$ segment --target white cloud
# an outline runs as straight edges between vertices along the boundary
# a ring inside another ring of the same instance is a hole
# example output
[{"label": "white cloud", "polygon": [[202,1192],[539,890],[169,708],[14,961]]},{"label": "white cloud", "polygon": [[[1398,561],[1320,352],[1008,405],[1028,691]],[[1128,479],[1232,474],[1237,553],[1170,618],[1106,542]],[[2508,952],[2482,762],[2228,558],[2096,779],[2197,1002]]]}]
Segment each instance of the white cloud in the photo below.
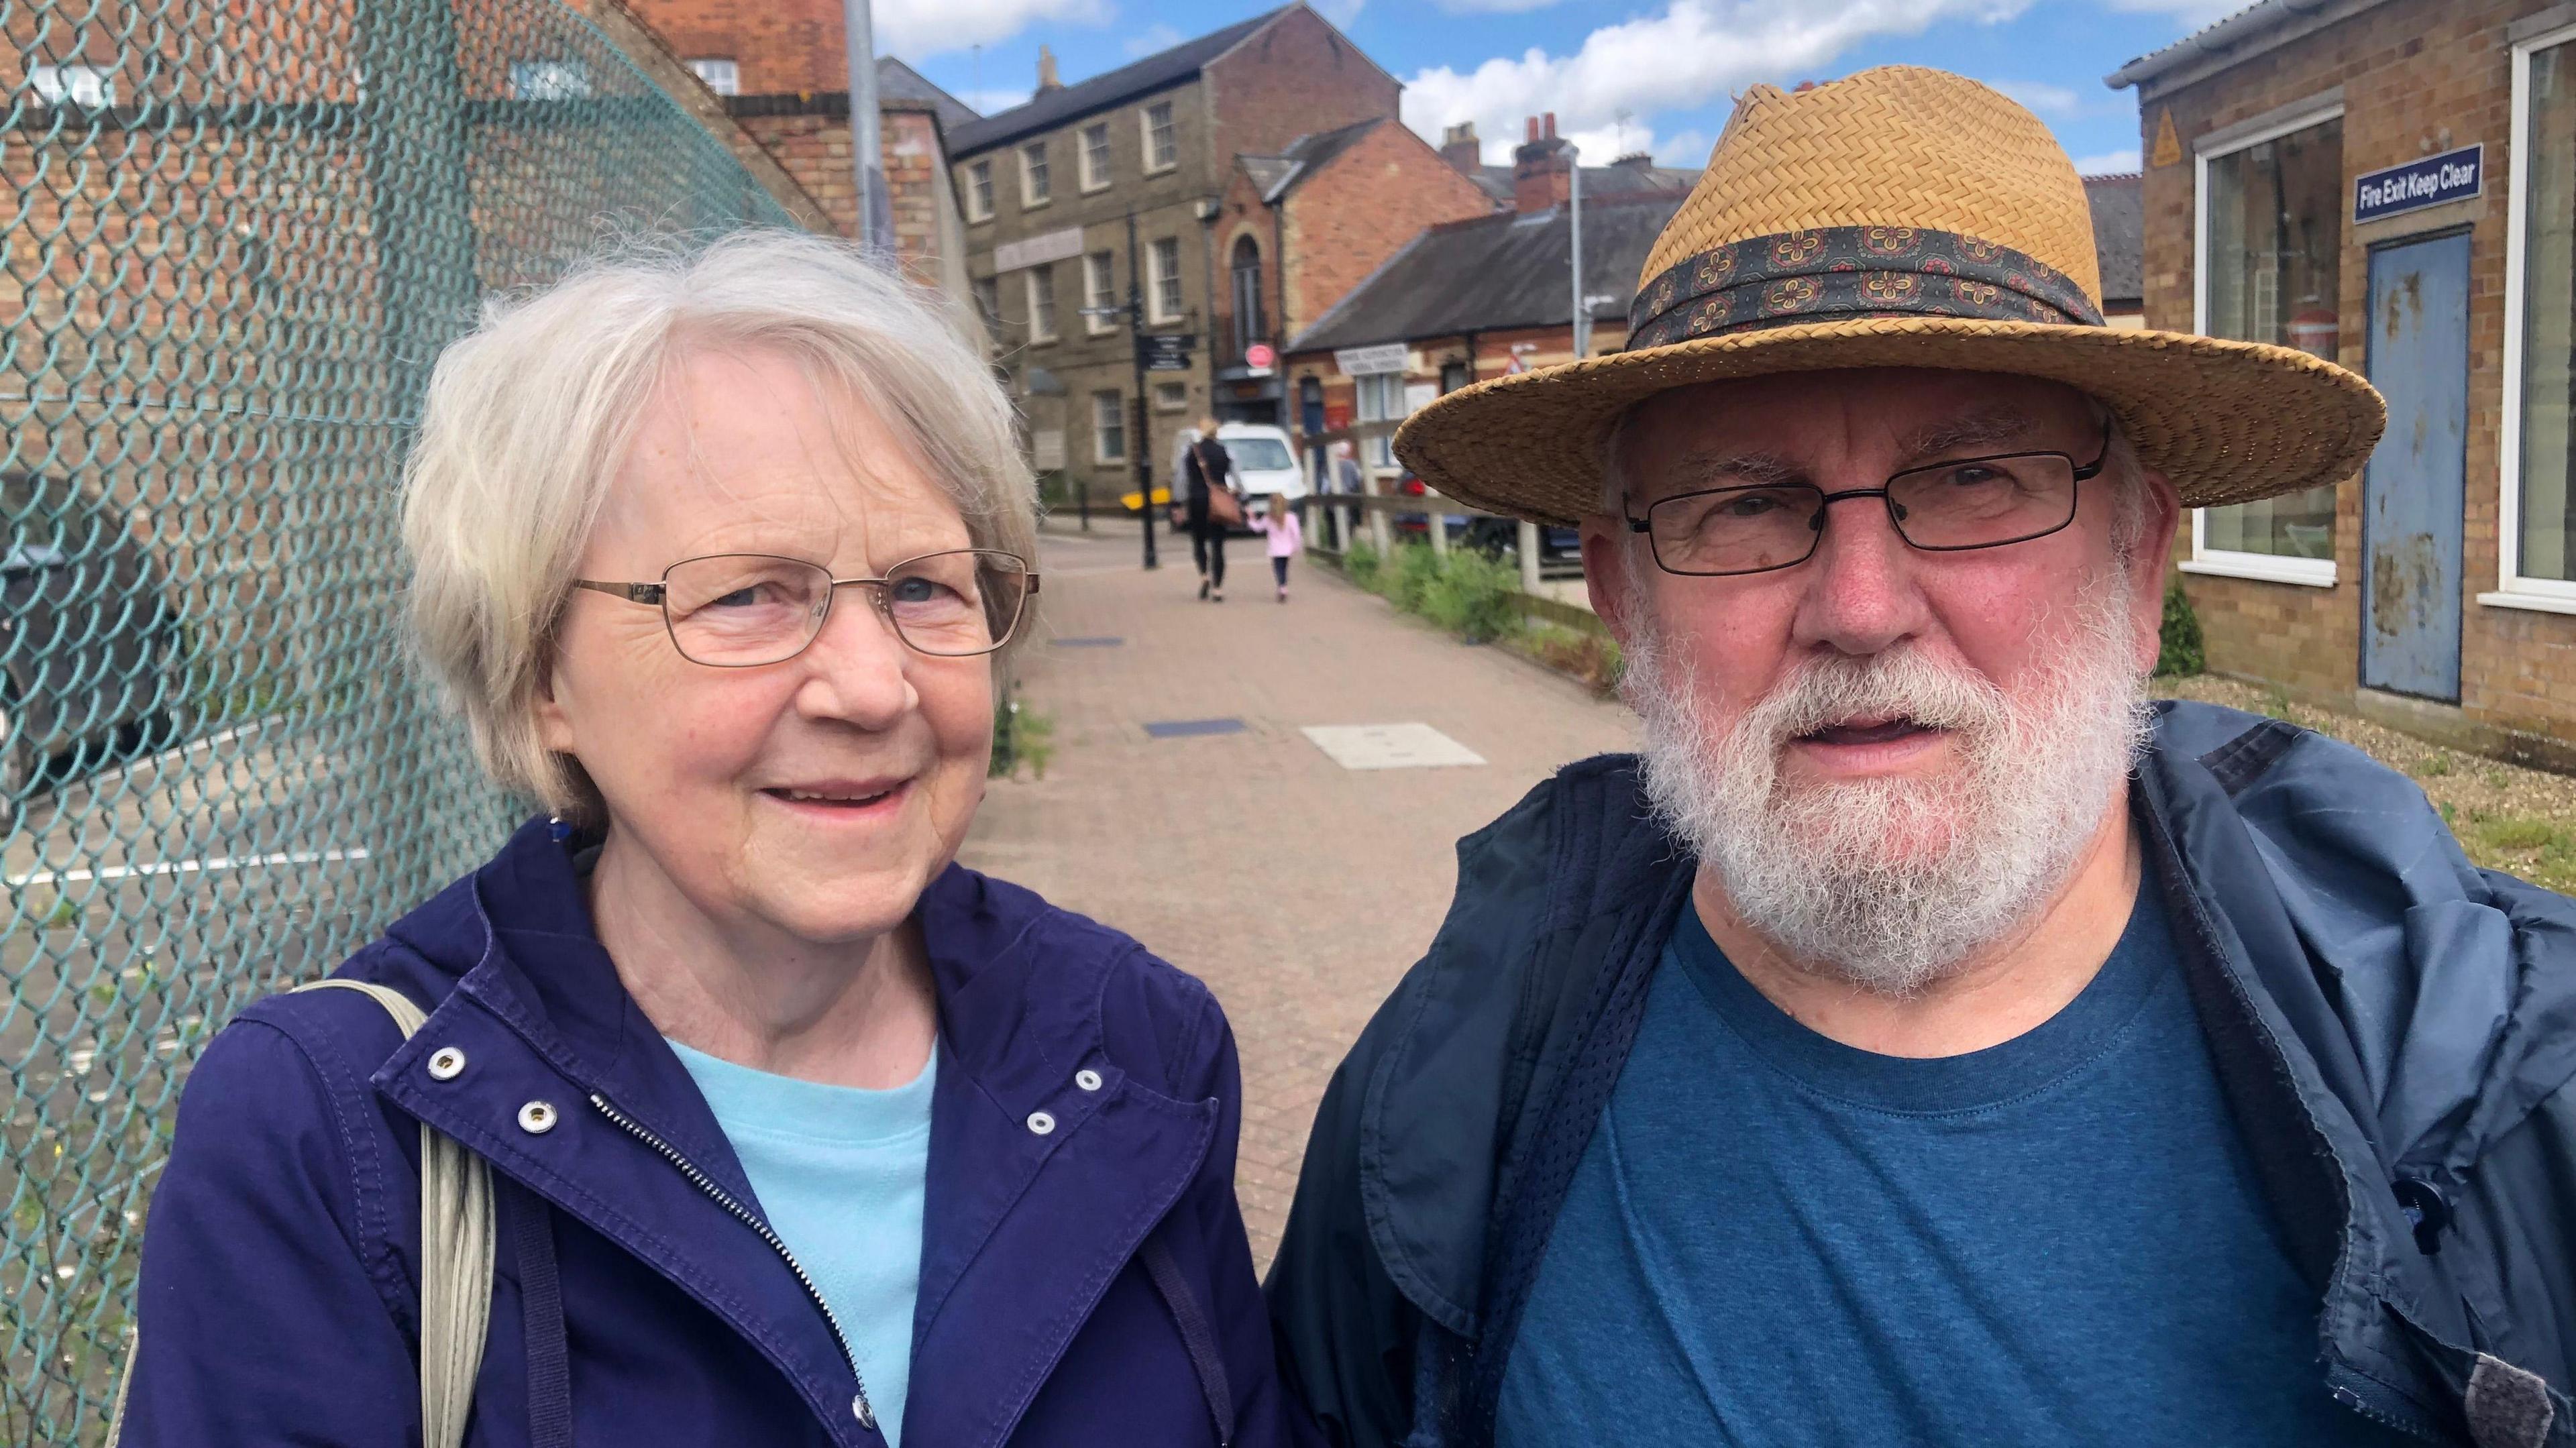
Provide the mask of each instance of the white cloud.
[{"label": "white cloud", "polygon": [[2079,174],[2090,176],[2115,173],[2133,173],[2141,170],[2141,153],[2137,146],[2074,159]]},{"label": "white cloud", "polygon": [[1551,7],[1560,0],[1433,0],[1439,9],[1450,14],[1473,13],[1520,13]]},{"label": "white cloud", "polygon": [[1706,167],[1714,141],[1702,131],[1694,128],[1685,130],[1655,143],[1650,149],[1658,165],[1691,169]]},{"label": "white cloud", "polygon": [[1315,0],[1315,8],[1324,18],[1337,27],[1346,29],[1352,25],[1365,7],[1366,0]]},{"label": "white cloud", "polygon": [[1113,14],[1108,0],[882,0],[873,12],[873,37],[878,51],[915,59],[1007,40],[1038,21],[1102,26]]},{"label": "white cloud", "polygon": [[1444,125],[1475,120],[1491,161],[1507,160],[1528,115],[1553,109],[1568,132],[1602,127],[1622,110],[1644,117],[1663,110],[1703,108],[1754,82],[1791,83],[1823,68],[1854,43],[1876,36],[1916,34],[1943,20],[2002,21],[2017,15],[2031,0],[1844,0],[1784,7],[1774,0],[1671,0],[1662,12],[1595,29],[1572,55],[1558,56],[1534,47],[1518,57],[1494,57],[1463,74],[1447,66],[1423,70],[1407,80],[1403,106],[1405,123],[1435,142]]},{"label": "white cloud", "polygon": [[1131,57],[1140,57],[1164,50],[1180,43],[1184,38],[1179,31],[1167,23],[1158,22],[1124,42],[1125,53]]},{"label": "white cloud", "polygon": [[2047,82],[2015,80],[1985,80],[1985,84],[2005,95],[2033,112],[2044,115],[2063,115],[2075,113],[2080,107],[2079,97],[2071,87]]}]

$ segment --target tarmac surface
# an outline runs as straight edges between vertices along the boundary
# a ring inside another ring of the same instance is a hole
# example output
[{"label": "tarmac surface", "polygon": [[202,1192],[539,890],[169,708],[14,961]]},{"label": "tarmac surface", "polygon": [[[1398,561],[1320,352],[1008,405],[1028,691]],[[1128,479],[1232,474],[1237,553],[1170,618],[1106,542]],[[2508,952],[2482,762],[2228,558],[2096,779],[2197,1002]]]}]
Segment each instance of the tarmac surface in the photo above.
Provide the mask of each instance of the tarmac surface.
[{"label": "tarmac surface", "polygon": [[[1302,558],[1293,565],[1290,603],[1277,605],[1258,537],[1230,544],[1228,602],[1199,603],[1186,540],[1162,539],[1162,568],[1143,572],[1135,523],[1098,521],[1088,536],[1051,522],[1042,549],[1043,613],[1017,664],[1022,708],[1053,718],[1053,756],[1044,775],[994,781],[962,859],[1126,932],[1211,987],[1227,1010],[1241,1053],[1246,1104],[1237,1180],[1258,1266],[1274,1254],[1317,1103],[1347,1047],[1436,931],[1455,885],[1455,840],[1490,821],[1565,762],[1634,744],[1630,713],[1503,649],[1462,645]],[[1404,763],[1457,755],[1421,730],[1327,733],[1319,744],[1306,728],[1425,724],[1482,763]]]}]

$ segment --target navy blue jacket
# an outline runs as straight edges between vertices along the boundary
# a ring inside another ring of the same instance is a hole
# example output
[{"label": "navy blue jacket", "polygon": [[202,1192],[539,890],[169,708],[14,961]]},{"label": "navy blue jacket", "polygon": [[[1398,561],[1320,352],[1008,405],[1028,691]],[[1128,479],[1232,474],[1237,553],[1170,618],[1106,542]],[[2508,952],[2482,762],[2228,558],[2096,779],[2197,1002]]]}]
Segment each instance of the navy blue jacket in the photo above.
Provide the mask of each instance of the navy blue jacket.
[{"label": "navy blue jacket", "polygon": [[[757,1197],[688,1073],[621,985],[590,924],[572,859],[540,820],[521,830],[494,860],[392,927],[338,973],[400,989],[432,1013],[407,1044],[378,1005],[352,991],[305,992],[253,1004],[209,1044],[183,1095],[173,1151],[147,1221],[126,1445],[417,1443],[418,1128],[425,1120],[489,1160],[499,1189],[494,1309],[468,1443],[881,1445],[854,1410],[859,1385],[834,1328],[789,1264],[718,1192],[758,1217]],[[937,991],[942,1055],[934,1093],[906,1444],[926,1448],[998,1445],[1280,1444],[1291,1428],[1232,1182],[1241,1102],[1233,1037],[1212,995],[1126,937],[959,866],[936,879],[918,906]],[[446,1082],[427,1074],[429,1055],[460,1047],[466,1067]],[[557,1125],[536,1134],[517,1124],[532,1100],[557,1107]]]},{"label": "navy blue jacket", "polygon": [[[2576,901],[2471,866],[2416,786],[2345,745],[2278,721],[2187,703],[2161,706],[2131,797],[2221,1085],[2258,1168],[2286,1249],[2318,1293],[2318,1387],[2358,1410],[2433,1441],[2513,1448],[2576,1442]],[[1573,765],[1460,847],[1458,895],[1442,930],[1337,1072],[1320,1109],[1269,1293],[1291,1381],[1337,1444],[1437,1448],[1491,1442],[1495,1398],[1557,1210],[1632,1043],[1650,980],[1695,872],[1686,852],[1650,822],[1631,757]]]}]

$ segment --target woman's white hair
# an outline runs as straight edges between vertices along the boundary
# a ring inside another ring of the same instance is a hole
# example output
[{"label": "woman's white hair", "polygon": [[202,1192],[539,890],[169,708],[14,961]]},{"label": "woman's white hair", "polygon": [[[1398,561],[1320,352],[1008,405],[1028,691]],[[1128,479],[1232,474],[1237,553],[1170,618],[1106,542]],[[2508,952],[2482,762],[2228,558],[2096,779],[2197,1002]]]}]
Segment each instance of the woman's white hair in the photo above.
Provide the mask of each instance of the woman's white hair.
[{"label": "woman's white hair", "polygon": [[793,359],[826,394],[861,398],[909,441],[958,508],[975,546],[1034,555],[1035,486],[1017,445],[1013,406],[938,296],[900,278],[845,243],[800,232],[750,229],[697,248],[630,245],[578,267],[551,287],[489,303],[476,330],[443,350],[432,375],[405,473],[403,530],[412,565],[411,617],[424,657],[464,717],[481,763],[499,784],[571,819],[594,818],[599,799],[576,763],[544,749],[535,716],[557,624],[595,519],[644,408],[677,361],[701,349],[762,350]]}]

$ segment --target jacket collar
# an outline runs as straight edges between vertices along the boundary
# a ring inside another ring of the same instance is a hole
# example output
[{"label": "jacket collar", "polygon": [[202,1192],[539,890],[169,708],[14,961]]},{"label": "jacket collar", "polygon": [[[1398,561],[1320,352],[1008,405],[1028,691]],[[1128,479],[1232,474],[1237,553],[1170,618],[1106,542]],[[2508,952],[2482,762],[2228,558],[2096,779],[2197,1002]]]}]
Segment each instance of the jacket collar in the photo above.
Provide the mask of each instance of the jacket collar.
[{"label": "jacket collar", "polygon": [[[1005,1439],[1115,1274],[1196,1173],[1215,1134],[1215,1102],[1175,1102],[1130,1079],[1102,1052],[1101,979],[1133,943],[1055,911],[1034,895],[951,864],[918,903],[937,996],[942,1050],[933,1113],[907,1436],[971,1448]],[[374,1079],[383,1094],[671,1278],[770,1355],[841,1442],[870,1443],[849,1409],[854,1386],[837,1340],[777,1253],[650,1145],[613,1122],[592,1097],[666,1144],[726,1195],[759,1216],[758,1198],[693,1080],[626,990],[592,926],[571,848],[541,818],[524,825],[486,865],[388,932],[457,979],[454,990]],[[432,1083],[422,1062],[441,1045],[460,1045],[472,1066],[452,1083]],[[522,1103],[542,1098],[558,1106],[561,1125],[536,1136],[513,1125]]]}]

